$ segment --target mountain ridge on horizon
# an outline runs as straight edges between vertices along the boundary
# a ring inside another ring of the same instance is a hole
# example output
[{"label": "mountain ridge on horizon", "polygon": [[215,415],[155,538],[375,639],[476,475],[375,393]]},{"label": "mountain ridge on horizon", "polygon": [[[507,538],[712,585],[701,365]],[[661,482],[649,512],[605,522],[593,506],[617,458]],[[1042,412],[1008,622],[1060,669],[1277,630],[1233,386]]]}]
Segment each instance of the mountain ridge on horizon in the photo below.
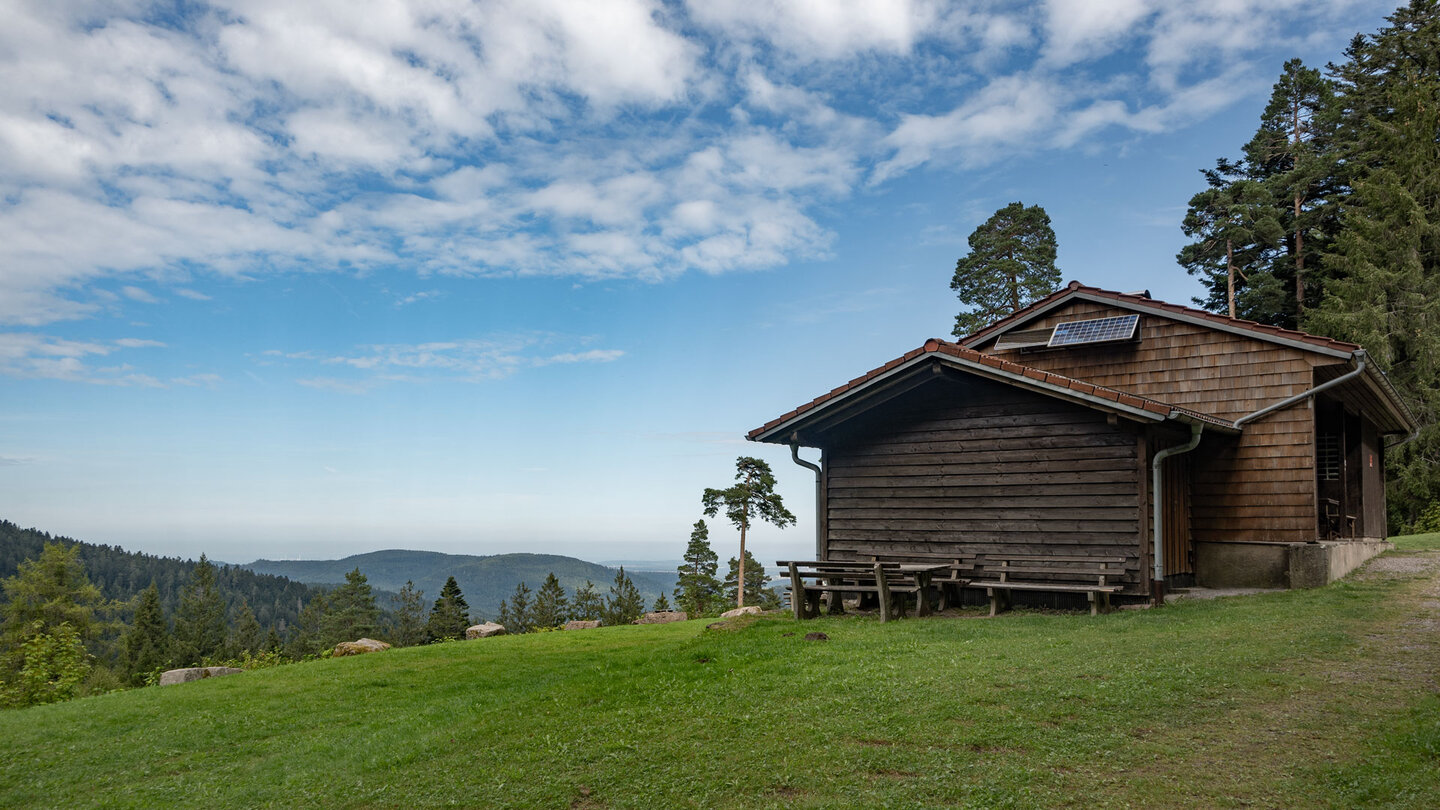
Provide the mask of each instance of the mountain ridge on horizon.
[{"label": "mountain ridge on horizon", "polygon": [[[398,593],[408,580],[424,593],[427,605],[437,596],[447,577],[454,576],[474,614],[492,619],[498,613],[500,602],[509,598],[522,580],[533,594],[552,571],[570,596],[588,580],[603,597],[619,569],[565,555],[519,552],[489,555],[471,555],[419,550],[385,549],[328,560],[278,560],[260,559],[238,565],[251,571],[282,576],[301,583],[323,585],[344,583],[346,574],[358,568],[374,589]],[[662,593],[672,600],[676,574],[627,569],[627,574],[649,605]]]}]

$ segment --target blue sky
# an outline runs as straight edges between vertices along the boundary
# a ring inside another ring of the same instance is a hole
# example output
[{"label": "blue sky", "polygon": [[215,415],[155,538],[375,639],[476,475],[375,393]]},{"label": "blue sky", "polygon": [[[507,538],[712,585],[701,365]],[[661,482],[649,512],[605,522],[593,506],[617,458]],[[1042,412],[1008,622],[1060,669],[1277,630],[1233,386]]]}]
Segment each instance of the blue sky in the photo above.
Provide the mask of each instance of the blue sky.
[{"label": "blue sky", "polygon": [[[697,518],[702,488],[729,485],[737,454],[767,458],[800,525],[755,532],[753,548],[763,563],[813,550],[812,478],[780,448],[745,443],[744,432],[950,329],[957,304],[947,284],[970,230],[1010,201],[1044,205],[1054,222],[1063,277],[1186,303],[1201,290],[1174,262],[1185,204],[1216,157],[1239,155],[1284,60],[1335,61],[1353,34],[1374,32],[1394,5],[1374,2],[1082,0],[1044,2],[523,0],[518,2],[18,2],[0,29],[0,485],[0,518],[153,553],[223,559],[325,558],[396,546],[475,554],[538,550],[595,559],[677,559]],[[734,530],[711,522],[716,550],[733,555]]]}]

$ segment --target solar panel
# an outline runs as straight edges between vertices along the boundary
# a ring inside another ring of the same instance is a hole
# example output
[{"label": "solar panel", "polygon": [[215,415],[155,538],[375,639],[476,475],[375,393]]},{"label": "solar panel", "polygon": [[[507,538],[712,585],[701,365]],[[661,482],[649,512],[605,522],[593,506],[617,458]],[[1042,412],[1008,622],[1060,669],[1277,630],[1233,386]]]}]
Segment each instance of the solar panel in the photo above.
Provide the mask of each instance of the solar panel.
[{"label": "solar panel", "polygon": [[1062,323],[1057,325],[1047,345],[1051,347],[1055,347],[1128,340],[1135,336],[1138,326],[1139,314],[1127,315]]}]

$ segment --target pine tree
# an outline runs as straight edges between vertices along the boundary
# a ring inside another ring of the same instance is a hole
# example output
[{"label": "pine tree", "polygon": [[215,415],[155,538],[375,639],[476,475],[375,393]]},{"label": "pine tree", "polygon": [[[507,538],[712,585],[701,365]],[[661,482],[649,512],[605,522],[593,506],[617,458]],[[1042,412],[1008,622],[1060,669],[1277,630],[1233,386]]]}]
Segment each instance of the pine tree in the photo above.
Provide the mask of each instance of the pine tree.
[{"label": "pine tree", "polygon": [[662,592],[657,597],[652,607],[652,611],[657,612],[667,612],[673,610],[665,594]]},{"label": "pine tree", "polygon": [[159,595],[158,587],[152,582],[151,586],[144,590],[137,599],[133,622],[123,638],[124,657],[122,670],[128,682],[135,686],[143,685],[150,674],[168,664],[170,637]]},{"label": "pine tree", "polygon": [[587,579],[585,584],[575,590],[571,602],[572,606],[571,614],[575,620],[584,621],[594,621],[603,619],[605,606],[603,600],[596,591],[594,584]]},{"label": "pine tree", "polygon": [[615,626],[632,623],[644,613],[644,599],[625,572],[622,565],[617,574],[605,603],[603,619],[606,626]]},{"label": "pine tree", "polygon": [[683,558],[684,562],[677,569],[679,575],[674,593],[678,605],[692,617],[706,616],[718,602],[722,585],[715,577],[718,567],[718,557],[710,545],[708,537],[708,527],[704,520],[696,521]]},{"label": "pine tree", "polygon": [[764,567],[747,551],[744,569],[745,593],[745,601],[738,601],[737,586],[740,576],[740,567],[738,558],[730,558],[728,571],[723,584],[725,596],[729,599],[736,600],[740,604],[748,603],[763,607],[763,593],[767,579]]},{"label": "pine tree", "polygon": [[968,237],[970,252],[957,261],[951,285],[965,309],[957,315],[953,335],[963,337],[1052,293],[1060,286],[1060,271],[1055,264],[1057,251],[1055,234],[1047,213],[1039,205],[1026,207],[1020,202],[1014,202],[996,212]]},{"label": "pine tree", "polygon": [[395,627],[392,637],[394,645],[398,647],[414,646],[423,642],[425,633],[425,616],[423,604],[423,591],[417,590],[413,582],[408,580],[396,596],[398,604],[395,614]]},{"label": "pine tree", "polygon": [[1260,128],[1244,149],[1247,177],[1260,182],[1272,199],[1273,216],[1283,232],[1284,249],[1275,251],[1269,274],[1289,289],[1290,303],[1281,302],[1268,321],[1291,328],[1298,324],[1309,304],[1319,300],[1319,289],[1307,291],[1307,276],[1319,267],[1313,259],[1323,253],[1338,226],[1333,213],[1338,206],[1324,204],[1337,192],[1334,146],[1337,112],[1335,84],[1296,58],[1286,62],[1262,116]]},{"label": "pine tree", "polygon": [[1281,226],[1276,218],[1273,197],[1259,182],[1243,178],[1242,168],[1222,159],[1214,170],[1202,171],[1210,188],[1191,198],[1182,229],[1186,235],[1199,240],[1184,247],[1176,259],[1191,275],[1199,275],[1211,292],[1209,300],[1203,303],[1213,309],[1223,309],[1231,317],[1244,317],[1260,320],[1274,320],[1270,313],[1284,310],[1284,293],[1280,283],[1269,270],[1270,257],[1282,236]]},{"label": "pine tree", "polygon": [[[758,519],[782,528],[795,525],[796,519],[784,506],[782,498],[774,492],[775,480],[769,465],[760,459],[740,456],[737,460],[736,484],[725,490],[706,488],[702,494],[702,505],[706,515],[713,517],[723,508],[727,516],[740,532],[741,577],[745,576],[745,564],[751,559],[746,550],[746,532],[753,520]],[[745,591],[739,591],[737,607],[744,607]]]},{"label": "pine tree", "polygon": [[335,588],[328,596],[328,607],[322,626],[322,635],[326,646],[378,635],[379,611],[371,588],[366,577],[357,568],[346,574],[346,583]]},{"label": "pine tree", "polygon": [[454,577],[450,576],[447,580],[433,606],[426,627],[427,638],[432,642],[447,639],[463,639],[466,630],[470,625],[469,608]]},{"label": "pine tree", "polygon": [[532,610],[531,623],[535,628],[553,628],[564,624],[569,618],[569,603],[564,590],[554,573],[550,572],[537,592]]},{"label": "pine tree", "polygon": [[225,605],[216,586],[215,569],[203,553],[194,568],[190,579],[181,592],[179,605],[175,615],[174,644],[172,651],[172,662],[177,666],[195,666],[220,653],[226,639]]}]

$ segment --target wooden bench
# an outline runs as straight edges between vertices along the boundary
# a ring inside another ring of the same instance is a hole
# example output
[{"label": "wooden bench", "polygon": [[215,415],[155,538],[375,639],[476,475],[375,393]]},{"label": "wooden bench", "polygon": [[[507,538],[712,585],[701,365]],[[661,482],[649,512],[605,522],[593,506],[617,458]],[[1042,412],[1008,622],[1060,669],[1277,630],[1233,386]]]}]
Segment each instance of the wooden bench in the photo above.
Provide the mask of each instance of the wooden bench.
[{"label": "wooden bench", "polygon": [[973,553],[962,553],[952,554],[921,552],[902,553],[873,550],[863,552],[862,556],[870,561],[906,564],[940,564],[946,566],[945,570],[932,577],[931,583],[939,588],[938,610],[948,609],[952,600],[958,601],[959,591],[979,576],[980,555]]},{"label": "wooden bench", "polygon": [[945,571],[945,566],[937,564],[909,564],[889,562],[837,561],[777,561],[777,565],[788,571],[790,582],[790,602],[796,619],[806,619],[818,616],[821,595],[828,592],[835,596],[833,604],[839,604],[846,593],[874,594],[878,600],[881,623],[903,615],[905,601],[892,598],[898,594],[915,594],[917,598],[917,616],[925,616],[931,613],[928,593],[931,577],[937,571]]},{"label": "wooden bench", "polygon": [[1123,589],[1121,585],[1114,583],[1124,576],[1126,557],[1001,554],[986,553],[982,555],[983,571],[968,583],[968,587],[987,590],[992,616],[1009,606],[1011,592],[1019,590],[1037,592],[1086,593],[1092,615],[1111,610],[1110,595]]}]

